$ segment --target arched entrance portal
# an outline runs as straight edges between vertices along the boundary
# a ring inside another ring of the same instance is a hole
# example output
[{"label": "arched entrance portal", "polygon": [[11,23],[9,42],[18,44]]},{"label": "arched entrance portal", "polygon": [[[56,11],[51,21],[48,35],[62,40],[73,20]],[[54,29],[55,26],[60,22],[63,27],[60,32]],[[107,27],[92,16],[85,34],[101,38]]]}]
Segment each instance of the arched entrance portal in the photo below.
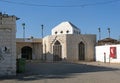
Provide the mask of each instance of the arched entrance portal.
[{"label": "arched entrance portal", "polygon": [[32,48],[28,46],[25,46],[21,49],[22,55],[21,57],[26,59],[27,60],[31,60],[32,58]]},{"label": "arched entrance portal", "polygon": [[61,61],[62,59],[62,47],[59,41],[56,41],[53,46],[53,61]]},{"label": "arched entrance portal", "polygon": [[83,42],[80,42],[79,45],[79,50],[78,48],[79,56],[79,60],[85,60],[85,46]]}]

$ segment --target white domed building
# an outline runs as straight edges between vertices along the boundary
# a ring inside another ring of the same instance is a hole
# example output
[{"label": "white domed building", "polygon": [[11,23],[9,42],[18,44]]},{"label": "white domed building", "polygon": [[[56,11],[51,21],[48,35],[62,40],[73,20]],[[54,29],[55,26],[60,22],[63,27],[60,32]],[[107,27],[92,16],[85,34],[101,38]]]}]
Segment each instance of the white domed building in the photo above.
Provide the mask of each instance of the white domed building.
[{"label": "white domed building", "polygon": [[0,76],[9,75],[16,75],[16,59],[23,58],[24,58],[27,60],[36,60],[57,61],[61,61],[65,60],[72,61],[89,61],[94,60],[95,50],[96,39],[96,35],[94,34],[81,34],[81,33],[80,29],[76,27],[76,26],[69,22],[63,22],[52,29],[52,34],[45,37],[43,39],[39,38],[32,38],[34,37],[28,38],[16,38],[16,20],[20,19],[13,15],[11,16],[7,14],[4,14],[0,13],[0,53]]},{"label": "white domed building", "polygon": [[38,60],[55,61],[60,61],[64,60],[71,61],[90,61],[94,60],[95,53],[96,35],[94,34],[81,34],[81,32],[79,28],[74,25],[70,22],[62,22],[51,30],[51,32],[52,34],[47,36],[42,39],[38,38],[39,39],[33,38],[26,38],[25,41],[21,38],[17,38],[16,41],[16,45],[17,49],[16,50],[17,58],[25,58],[27,60]]},{"label": "white domed building", "polygon": [[81,34],[81,32],[79,28],[78,28],[70,22],[63,22],[61,23],[52,29],[52,35],[47,36],[43,38],[43,56],[42,56],[45,60],[52,61],[60,61],[64,60],[73,61],[90,61],[94,60],[95,50],[96,39],[96,35],[94,34]]}]

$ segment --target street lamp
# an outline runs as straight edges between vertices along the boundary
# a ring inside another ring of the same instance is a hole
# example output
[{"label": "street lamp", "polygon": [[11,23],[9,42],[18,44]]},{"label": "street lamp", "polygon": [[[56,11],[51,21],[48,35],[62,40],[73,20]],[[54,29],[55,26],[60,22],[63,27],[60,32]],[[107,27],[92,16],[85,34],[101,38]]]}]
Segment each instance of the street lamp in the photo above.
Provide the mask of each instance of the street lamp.
[{"label": "street lamp", "polygon": [[109,39],[110,37],[110,28],[108,28],[108,29]]},{"label": "street lamp", "polygon": [[41,33],[42,39],[43,37],[43,27],[44,25],[42,23],[41,28],[42,29]]},{"label": "street lamp", "polygon": [[25,42],[25,23],[22,23],[23,29],[23,39]]},{"label": "street lamp", "polygon": [[101,31],[100,27],[98,28],[99,34],[99,41],[101,38]]},{"label": "street lamp", "polygon": [[[41,27],[41,31],[42,41],[43,39],[43,27],[44,25],[42,23]],[[44,60],[43,51],[42,54],[41,59]],[[42,43],[42,52],[43,50],[43,41]]]}]

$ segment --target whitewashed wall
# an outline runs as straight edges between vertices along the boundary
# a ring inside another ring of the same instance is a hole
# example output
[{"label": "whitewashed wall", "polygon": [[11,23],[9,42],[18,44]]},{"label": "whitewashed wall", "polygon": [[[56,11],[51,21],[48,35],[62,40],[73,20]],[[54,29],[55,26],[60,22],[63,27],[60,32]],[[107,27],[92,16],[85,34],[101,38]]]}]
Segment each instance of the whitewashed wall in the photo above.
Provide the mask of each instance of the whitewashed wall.
[{"label": "whitewashed wall", "polygon": [[[116,63],[120,63],[120,44],[116,44],[118,45],[111,45],[97,46],[95,47],[96,51],[96,55],[95,58],[96,56],[96,61],[104,62],[107,61],[105,62]],[[117,58],[110,58],[110,47],[116,47],[116,54]],[[106,58],[104,57],[104,53],[106,53]]]},{"label": "whitewashed wall", "polygon": [[[70,23],[71,23],[66,21],[66,22],[63,22],[56,26],[56,27],[54,27],[51,32],[52,32],[52,35],[61,35],[61,34],[80,34],[80,30],[79,29]],[[61,31],[63,32],[61,33]],[[69,32],[67,33],[67,31]],[[57,33],[56,32],[57,32]],[[56,34],[55,33],[56,33]]]}]

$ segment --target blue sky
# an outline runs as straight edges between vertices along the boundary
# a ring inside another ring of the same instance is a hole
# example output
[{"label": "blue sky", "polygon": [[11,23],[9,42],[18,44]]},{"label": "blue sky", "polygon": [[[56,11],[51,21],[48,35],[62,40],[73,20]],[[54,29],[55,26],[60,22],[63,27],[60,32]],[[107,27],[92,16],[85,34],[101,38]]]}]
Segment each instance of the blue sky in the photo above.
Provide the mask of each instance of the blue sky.
[{"label": "blue sky", "polygon": [[52,34],[51,33],[51,29],[53,28],[60,23],[64,21],[69,21],[71,22],[79,28],[81,29],[82,34],[96,34],[98,39],[98,29],[100,26],[101,30],[101,37],[102,39],[108,37],[108,33],[107,28],[110,28],[111,30],[111,37],[117,39],[119,39],[120,35],[120,0],[0,0],[0,12],[9,14],[10,15],[14,15],[20,18],[21,19],[17,21],[17,32],[16,37],[18,38],[22,38],[23,36],[23,32],[22,23],[25,23],[26,25],[26,37],[28,37],[32,36],[36,38],[41,38],[41,26],[43,23],[44,27],[44,36]]}]

